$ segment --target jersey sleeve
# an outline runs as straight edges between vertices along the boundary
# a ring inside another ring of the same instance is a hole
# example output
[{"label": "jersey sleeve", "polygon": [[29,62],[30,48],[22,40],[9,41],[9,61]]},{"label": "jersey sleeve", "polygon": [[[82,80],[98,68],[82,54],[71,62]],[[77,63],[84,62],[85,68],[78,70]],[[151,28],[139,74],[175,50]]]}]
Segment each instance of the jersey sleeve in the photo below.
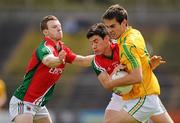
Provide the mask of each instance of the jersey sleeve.
[{"label": "jersey sleeve", "polygon": [[45,56],[49,54],[51,54],[51,52],[50,47],[44,46],[40,45],[42,46],[40,46],[36,49],[36,53],[37,57],[41,62],[44,57]]},{"label": "jersey sleeve", "polygon": [[122,43],[121,57],[122,63],[126,65],[129,71],[131,71],[136,68],[137,68],[141,65],[140,56],[138,55],[138,51],[136,50],[138,50],[136,46],[132,43],[124,43],[123,45]]},{"label": "jersey sleeve", "polygon": [[76,54],[71,51],[70,48],[64,46],[64,50],[65,50],[67,54],[66,57],[66,61],[67,63],[71,63],[75,60],[76,56]]},{"label": "jersey sleeve", "polygon": [[97,58],[94,58],[91,64],[93,69],[97,75],[97,76],[102,72],[106,71],[104,68],[99,65],[96,59]]}]

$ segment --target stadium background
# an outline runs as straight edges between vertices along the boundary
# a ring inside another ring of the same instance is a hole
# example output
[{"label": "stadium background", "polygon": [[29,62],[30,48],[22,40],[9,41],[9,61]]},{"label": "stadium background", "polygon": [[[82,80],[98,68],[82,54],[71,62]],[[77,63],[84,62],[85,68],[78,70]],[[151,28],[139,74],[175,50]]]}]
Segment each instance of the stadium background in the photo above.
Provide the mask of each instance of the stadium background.
[{"label": "stadium background", "polygon": [[[126,8],[129,13],[129,21],[130,25],[140,30],[144,36],[150,53],[160,55],[168,62],[164,65],[162,65],[155,70],[155,73],[159,80],[161,87],[161,93],[160,97],[163,103],[176,123],[180,122],[180,96],[180,36],[177,34],[180,34],[180,0],[99,0],[22,0],[0,0],[0,77],[5,80],[7,88],[8,100],[3,110],[0,115],[0,123],[8,123],[8,118],[7,113],[9,100],[15,88],[20,84],[19,82],[22,78],[24,71],[33,49],[38,45],[41,40],[41,34],[39,30],[39,23],[43,16],[50,14],[56,15],[62,23],[64,34],[63,40],[75,53],[85,55],[92,53],[91,49],[85,35],[89,26],[100,21],[101,16],[108,6],[118,3]],[[95,74],[91,68],[83,68],[71,65],[67,65],[62,77],[56,87],[55,92],[52,98],[49,102],[47,106],[51,113],[54,123],[101,123],[102,121],[104,110],[110,99],[111,94],[102,88],[97,79]]]}]

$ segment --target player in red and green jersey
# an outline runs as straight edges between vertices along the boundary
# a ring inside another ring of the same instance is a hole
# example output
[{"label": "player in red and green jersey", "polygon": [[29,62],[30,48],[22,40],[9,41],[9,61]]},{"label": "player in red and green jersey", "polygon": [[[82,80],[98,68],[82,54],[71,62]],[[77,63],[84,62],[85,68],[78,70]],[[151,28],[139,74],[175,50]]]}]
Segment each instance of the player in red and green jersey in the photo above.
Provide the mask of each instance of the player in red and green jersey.
[{"label": "player in red and green jersey", "polygon": [[157,79],[152,70],[150,62],[150,57],[146,49],[145,42],[141,34],[138,30],[134,29],[128,25],[128,15],[126,10],[122,7],[117,4],[109,7],[106,11],[102,16],[103,22],[106,26],[108,31],[112,38],[118,40],[120,62],[126,66],[126,69],[129,74],[119,79],[113,80],[107,75],[109,74],[104,73],[104,79],[103,83],[104,87],[111,90],[113,88],[119,86],[129,85],[133,84],[133,89],[128,94],[122,95],[124,102],[125,100],[125,105],[123,106],[123,110],[120,111],[118,115],[115,111],[113,116],[117,118],[115,123],[124,122],[129,123],[133,122],[135,123],[142,122],[146,122],[150,117],[153,122],[158,123],[174,123],[166,110],[162,104],[158,96],[160,93],[160,87]]},{"label": "player in red and green jersey", "polygon": [[[102,75],[105,70],[109,75],[111,75],[115,68],[120,64],[119,55],[119,48],[117,44],[118,43],[112,43],[104,24],[100,23],[98,23],[90,27],[87,33],[87,37],[90,42],[92,48],[94,52],[95,56],[92,62],[92,66],[97,75],[98,78],[101,82],[103,78]],[[108,114],[107,116],[107,112],[112,110],[115,111],[119,112],[119,111],[124,103],[121,96],[117,95],[118,94],[113,93],[111,99],[111,100],[106,108],[104,118],[105,121],[109,116]],[[115,120],[116,119],[111,120],[114,122]]]},{"label": "player in red and green jersey", "polygon": [[[110,75],[112,75],[114,70],[120,64],[119,53],[120,51],[117,43],[115,42],[111,42],[111,39],[107,30],[104,24],[102,23],[97,23],[90,27],[90,28],[87,33],[87,37],[90,42],[92,48],[94,52],[95,56],[92,62],[92,66],[97,75],[100,81],[102,85],[104,80],[105,80],[104,75],[106,72]],[[111,100],[105,111],[104,122],[111,122],[115,123],[118,122],[118,118],[115,118],[116,116],[118,117],[119,113],[122,109],[125,102],[122,98],[122,97],[114,93],[113,92]],[[150,62],[152,69],[155,69],[159,64],[164,63],[164,62],[160,56],[155,56],[151,58]],[[124,70],[124,66],[120,66],[122,70],[123,68]]]},{"label": "player in red and green jersey", "polygon": [[[104,24],[100,23],[94,24],[96,25],[91,26],[87,33],[87,37],[90,42],[92,48],[94,52],[95,56],[92,62],[92,66],[97,76],[100,81],[103,81],[103,72],[105,71],[110,75],[111,75],[115,68],[120,64],[119,55],[119,48],[117,44],[118,43],[112,43]],[[111,100],[106,108],[104,117],[104,121],[110,117],[109,114],[106,113],[109,111],[115,111],[119,112],[119,111],[124,103],[122,97],[114,93],[113,92],[111,99]],[[116,120],[114,119],[110,121],[114,122]]]},{"label": "player in red and green jersey", "polygon": [[60,77],[64,69],[66,63],[72,63],[74,60],[76,56],[73,52],[60,41],[58,43],[60,48],[61,46],[63,51],[65,51],[66,55],[64,59],[65,61],[61,64],[56,67],[49,67],[43,64],[43,62],[40,62],[44,59],[43,58],[50,54],[57,57],[59,53],[57,46],[50,38],[46,37],[45,38],[43,42],[42,40],[42,42],[34,52],[33,54],[26,70],[25,76],[24,76],[22,85],[15,91],[14,96],[21,100],[35,104],[35,105],[44,106],[52,94],[55,85],[57,81]]},{"label": "player in red and green jersey", "polygon": [[43,18],[41,22],[41,30],[44,35],[44,39],[34,51],[27,67],[26,72],[22,81],[22,83],[16,90],[14,94],[11,99],[9,109],[11,120],[17,123],[52,123],[52,121],[48,111],[45,105],[50,98],[52,94],[57,81],[60,78],[66,64],[67,63],[71,63],[76,64],[82,66],[90,66],[91,61],[94,56],[93,55],[87,56],[82,56],[74,54],[68,47],[66,47],[62,41],[63,34],[62,31],[61,24],[57,18],[52,15],[50,15]]}]

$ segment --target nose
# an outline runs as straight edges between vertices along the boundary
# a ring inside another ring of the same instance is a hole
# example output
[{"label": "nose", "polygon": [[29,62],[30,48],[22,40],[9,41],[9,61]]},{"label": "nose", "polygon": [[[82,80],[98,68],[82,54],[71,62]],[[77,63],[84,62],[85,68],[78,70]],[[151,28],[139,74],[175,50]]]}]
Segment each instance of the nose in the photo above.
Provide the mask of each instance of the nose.
[{"label": "nose", "polygon": [[97,48],[96,47],[95,44],[92,44],[92,48],[93,50]]},{"label": "nose", "polygon": [[61,26],[57,26],[57,30],[60,31],[62,30]]},{"label": "nose", "polygon": [[108,28],[107,31],[110,33],[112,33],[112,29]]}]

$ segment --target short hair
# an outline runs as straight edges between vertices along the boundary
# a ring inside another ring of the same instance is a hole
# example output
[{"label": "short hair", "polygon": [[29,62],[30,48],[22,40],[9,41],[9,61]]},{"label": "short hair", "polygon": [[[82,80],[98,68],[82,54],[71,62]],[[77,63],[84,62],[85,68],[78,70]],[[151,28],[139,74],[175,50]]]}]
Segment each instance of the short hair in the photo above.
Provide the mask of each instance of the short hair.
[{"label": "short hair", "polygon": [[102,23],[98,23],[96,24],[95,24],[89,28],[86,36],[88,39],[95,35],[97,35],[101,37],[103,40],[105,36],[110,34],[108,32],[106,28],[106,26]]},{"label": "short hair", "polygon": [[44,29],[48,29],[47,24],[48,21],[53,20],[58,20],[58,18],[56,16],[52,15],[47,15],[49,16],[45,16],[42,20],[40,24],[40,30],[43,31]]},{"label": "short hair", "polygon": [[126,10],[121,6],[119,4],[115,4],[115,5],[110,6],[105,12],[102,17],[103,21],[104,19],[111,20],[115,18],[120,25],[125,18],[127,21],[128,18],[128,14]]}]

